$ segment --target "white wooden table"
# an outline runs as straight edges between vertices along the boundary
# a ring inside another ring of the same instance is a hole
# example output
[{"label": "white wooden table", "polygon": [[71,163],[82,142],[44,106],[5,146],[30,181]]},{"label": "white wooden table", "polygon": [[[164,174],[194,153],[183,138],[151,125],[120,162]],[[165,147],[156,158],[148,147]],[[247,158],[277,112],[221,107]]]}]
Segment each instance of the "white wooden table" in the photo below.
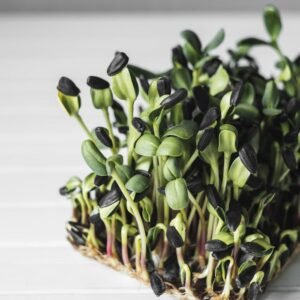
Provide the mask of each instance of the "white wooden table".
[{"label": "white wooden table", "polygon": [[[180,42],[179,32],[183,29],[190,28],[196,30],[204,43],[222,26],[227,31],[226,48],[233,46],[235,41],[242,36],[255,34],[263,37],[264,33],[261,18],[257,15],[158,15],[146,15],[62,15],[58,16],[44,15],[37,16],[7,15],[0,15],[0,184],[1,188],[0,207],[0,299],[81,299],[140,299],[154,299],[152,292],[137,282],[81,256],[73,250],[65,240],[64,225],[70,214],[70,204],[59,196],[57,190],[72,175],[85,175],[88,171],[80,155],[80,144],[84,136],[77,124],[63,113],[56,100],[56,84],[61,75],[71,76],[82,89],[83,108],[82,112],[88,124],[94,126],[101,124],[101,117],[92,109],[85,82],[88,75],[106,76],[106,68],[112,57],[115,50],[127,51],[132,63],[140,64],[153,70],[162,70],[170,65],[170,48]],[[270,286],[265,299],[300,299],[300,258],[298,258],[278,280]],[[300,15],[285,15],[284,23],[285,29],[281,41],[284,51],[292,56],[299,51]],[[261,56],[260,61],[265,63],[267,73],[275,57],[270,50],[262,49],[255,52]],[[219,53],[225,53],[225,47],[221,47]],[[171,299],[167,295],[161,299]]]}]

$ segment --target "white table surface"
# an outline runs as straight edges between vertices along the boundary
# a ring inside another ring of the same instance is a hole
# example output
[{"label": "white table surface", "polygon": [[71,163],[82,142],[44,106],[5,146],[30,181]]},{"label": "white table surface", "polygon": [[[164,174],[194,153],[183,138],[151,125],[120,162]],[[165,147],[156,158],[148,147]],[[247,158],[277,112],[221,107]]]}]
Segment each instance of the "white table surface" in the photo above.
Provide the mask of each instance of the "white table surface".
[{"label": "white table surface", "polygon": [[[42,15],[38,16],[0,15],[0,184],[1,188],[0,207],[0,299],[73,299],[127,299],[154,299],[152,291],[127,276],[111,270],[74,252],[65,239],[64,225],[70,214],[70,204],[59,196],[57,190],[72,175],[83,175],[89,172],[80,155],[80,144],[84,136],[77,124],[62,112],[56,98],[56,84],[61,75],[70,76],[81,87],[83,104],[82,113],[90,126],[100,125],[102,121],[99,113],[92,110],[85,82],[88,75],[106,76],[106,68],[113,56],[115,50],[127,51],[132,63],[139,64],[154,70],[162,70],[170,66],[170,48],[180,42],[179,32],[183,29],[190,28],[198,32],[204,44],[222,26],[227,32],[226,47],[222,46],[216,53],[224,53],[226,48],[231,47],[238,38],[255,34],[264,38],[263,24],[259,15],[242,14],[228,15],[213,14],[181,15],[62,15],[58,16]],[[264,299],[300,299],[300,257],[295,261],[275,283],[271,285]],[[284,23],[285,29],[281,41],[283,51],[293,56],[299,51],[300,15],[285,14]],[[256,51],[267,72],[276,56],[267,48]],[[171,299],[168,295],[161,299]]]}]

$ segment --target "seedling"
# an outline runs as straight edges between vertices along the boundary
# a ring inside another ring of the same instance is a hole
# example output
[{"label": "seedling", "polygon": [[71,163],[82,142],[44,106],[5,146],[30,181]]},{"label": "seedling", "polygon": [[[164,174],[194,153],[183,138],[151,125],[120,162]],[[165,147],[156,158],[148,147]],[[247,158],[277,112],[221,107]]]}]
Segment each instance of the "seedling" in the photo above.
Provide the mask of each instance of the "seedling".
[{"label": "seedling", "polygon": [[[79,251],[119,270],[123,270],[150,284],[156,296],[168,292],[190,299],[256,299],[281,270],[297,249],[299,237],[300,111],[300,58],[291,60],[282,52],[278,42],[281,31],[281,22],[278,10],[273,6],[267,6],[264,11],[264,19],[269,39],[264,40],[252,37],[239,41],[236,49],[229,51],[230,59],[226,61],[212,53],[223,41],[226,35],[222,29],[205,47],[193,30],[182,31],[183,45],[172,48],[172,67],[168,71],[157,74],[129,64],[128,55],[118,51],[107,69],[109,81],[91,75],[87,80],[93,105],[105,122],[91,131],[80,115],[81,100],[79,88],[70,79],[63,77],[59,80],[58,89],[59,100],[69,115],[77,120],[88,137],[82,144],[82,155],[91,172],[84,180],[73,176],[59,192],[71,200],[73,210],[72,219],[67,224],[68,239]],[[260,72],[256,61],[250,51],[256,46],[272,48],[278,54],[277,69],[272,78],[266,78]],[[140,113],[136,113],[138,104],[142,106]]]}]

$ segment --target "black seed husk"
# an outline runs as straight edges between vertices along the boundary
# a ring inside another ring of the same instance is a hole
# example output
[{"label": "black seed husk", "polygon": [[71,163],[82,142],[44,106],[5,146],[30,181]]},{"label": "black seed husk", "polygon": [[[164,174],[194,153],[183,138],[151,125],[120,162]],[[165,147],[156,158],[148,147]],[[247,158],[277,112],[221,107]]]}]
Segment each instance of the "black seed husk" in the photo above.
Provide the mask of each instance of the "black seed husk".
[{"label": "black seed husk", "polygon": [[297,169],[297,163],[296,158],[292,149],[290,148],[286,148],[286,149],[282,151],[282,156],[284,161],[286,165],[290,170],[294,170]]},{"label": "black seed husk", "polygon": [[102,221],[100,217],[99,211],[97,210],[95,211],[94,211],[90,214],[89,219],[90,223],[96,225],[102,223]]},{"label": "black seed husk", "polygon": [[72,227],[68,232],[70,235],[72,239],[75,243],[75,244],[84,246],[85,245],[85,241],[83,237],[82,233],[75,231]]},{"label": "black seed husk", "polygon": [[87,85],[94,89],[100,89],[100,90],[104,89],[109,88],[110,84],[105,80],[99,77],[93,76],[89,76],[87,79]]},{"label": "black seed husk", "polygon": [[66,196],[68,194],[68,190],[66,186],[64,186],[59,189],[59,194],[63,196]]},{"label": "black seed husk", "polygon": [[210,76],[214,75],[214,74],[222,63],[221,59],[215,58],[208,61],[203,65],[202,70],[203,72],[208,74]]},{"label": "black seed husk", "polygon": [[161,102],[161,106],[165,108],[166,109],[168,109],[174,106],[185,99],[187,96],[187,91],[184,89],[183,88],[176,90],[174,93],[168,96]]},{"label": "black seed husk", "polygon": [[166,290],[166,286],[163,280],[163,279],[158,273],[154,272],[151,274],[150,275],[150,281],[151,287],[155,295],[158,296],[162,295],[165,291]]},{"label": "black seed husk", "polygon": [[209,203],[211,204],[214,209],[215,207],[215,209],[219,207],[224,209],[224,204],[219,194],[214,185],[210,184],[206,186],[206,192],[208,199]]},{"label": "black seed husk", "polygon": [[171,82],[169,78],[165,77],[162,77],[158,79],[157,84],[157,88],[159,95],[160,96],[168,94],[172,93],[171,92]]},{"label": "black seed husk", "polygon": [[247,296],[247,300],[257,300],[258,298],[258,296],[260,292],[260,287],[258,283],[254,282],[250,285],[250,286],[248,290]]},{"label": "black seed husk", "polygon": [[227,250],[233,247],[231,246],[233,245],[226,245],[223,241],[219,240],[211,240],[207,242],[206,242],[205,246],[205,250],[211,252],[222,252]]},{"label": "black seed husk", "polygon": [[129,127],[125,125],[126,126],[119,126],[118,129],[119,133],[123,134],[127,134],[127,133],[129,129]]},{"label": "black seed husk", "polygon": [[236,83],[236,84],[233,89],[231,96],[230,103],[231,105],[236,106],[239,102],[242,94],[243,88],[243,82],[239,81],[241,82]]},{"label": "black seed husk", "polygon": [[178,248],[183,246],[184,242],[181,236],[178,232],[174,226],[169,226],[167,229],[167,238],[171,246],[175,247],[173,248]]},{"label": "black seed husk", "polygon": [[135,129],[139,132],[142,133],[147,129],[147,125],[141,118],[135,117],[132,120],[132,124]]},{"label": "black seed husk", "polygon": [[100,200],[99,202],[99,206],[102,208],[109,206],[120,200],[122,196],[122,194],[119,188],[115,182],[114,182],[112,186],[110,191],[105,194]]},{"label": "black seed husk", "polygon": [[206,112],[208,108],[210,96],[209,95],[209,91],[208,87],[203,85],[201,85],[193,87],[193,93],[196,104],[200,110],[202,112]]},{"label": "black seed husk", "polygon": [[163,186],[164,187],[159,187],[158,190],[160,194],[165,195],[165,187]]},{"label": "black seed husk", "polygon": [[110,137],[107,129],[103,127],[98,127],[95,129],[95,133],[97,137],[103,145],[108,146],[106,147],[112,148],[113,144],[111,139]]},{"label": "black seed husk", "polygon": [[261,188],[264,184],[263,180],[260,178],[251,174],[248,179],[246,183],[251,189],[256,190]]},{"label": "black seed husk", "polygon": [[287,144],[292,144],[297,143],[298,133],[299,135],[299,129],[294,129],[296,130],[293,130],[287,133],[284,137],[284,142]]},{"label": "black seed husk", "polygon": [[206,128],[204,132],[199,141],[198,146],[198,150],[201,151],[205,150],[205,148],[209,145],[212,140],[214,136],[214,128]]},{"label": "black seed husk", "polygon": [[252,146],[251,145],[247,143],[248,144],[244,144],[242,148],[241,148],[239,152],[239,156],[242,162],[247,169],[252,173],[256,173],[257,169],[257,157],[255,152]]},{"label": "black seed husk", "polygon": [[256,265],[255,267],[254,265],[247,268],[242,272],[239,275],[238,273],[238,277],[236,281],[239,288],[242,288],[246,286],[252,279],[256,272]]},{"label": "black seed husk", "polygon": [[111,177],[109,176],[100,176],[96,175],[94,179],[94,185],[98,187],[99,187],[104,184],[105,184],[109,181]]},{"label": "black seed husk", "polygon": [[190,192],[194,195],[196,195],[200,192],[204,190],[204,187],[200,179],[195,179],[187,181],[187,187]]},{"label": "black seed husk", "polygon": [[75,84],[72,80],[66,77],[61,77],[58,84],[57,89],[61,92],[66,95],[73,96],[78,96],[80,92],[80,90]]},{"label": "black seed husk", "polygon": [[151,173],[144,170],[136,170],[136,173],[142,175],[146,177],[151,178]]},{"label": "black seed husk", "polygon": [[221,114],[220,109],[219,107],[211,107],[205,114],[203,117],[202,121],[200,125],[199,129],[202,130],[211,125],[217,120],[219,119]]},{"label": "black seed husk", "polygon": [[230,209],[226,214],[226,222],[228,229],[232,232],[236,231],[236,230],[240,224],[242,215],[241,212],[241,208],[238,206],[231,208]]},{"label": "black seed husk", "polygon": [[125,53],[121,52],[117,52],[114,57],[107,70],[107,74],[110,76],[116,75],[124,69],[128,63],[129,59],[127,55]]},{"label": "black seed husk", "polygon": [[212,252],[212,255],[214,259],[219,260],[220,260],[230,255],[231,255],[231,251],[232,251],[230,248],[229,250],[214,252]]},{"label": "black seed husk", "polygon": [[266,250],[260,245],[254,242],[247,242],[242,244],[241,245],[241,250],[249,254],[250,254],[255,257],[262,257],[266,254]]},{"label": "black seed husk", "polygon": [[149,83],[148,81],[144,75],[140,75],[139,78],[140,84],[143,90],[147,95],[149,91]]},{"label": "black seed husk", "polygon": [[177,63],[178,63],[182,66],[187,66],[187,61],[184,55],[182,47],[179,45],[172,49],[172,60],[174,64]]}]

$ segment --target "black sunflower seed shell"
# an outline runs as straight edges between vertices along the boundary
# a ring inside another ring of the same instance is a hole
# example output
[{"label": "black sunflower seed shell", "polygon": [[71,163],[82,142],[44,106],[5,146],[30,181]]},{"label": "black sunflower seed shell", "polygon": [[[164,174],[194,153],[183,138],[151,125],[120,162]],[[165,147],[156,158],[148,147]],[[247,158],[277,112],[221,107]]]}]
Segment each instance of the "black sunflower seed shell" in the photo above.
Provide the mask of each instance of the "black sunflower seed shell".
[{"label": "black sunflower seed shell", "polygon": [[220,260],[226,257],[231,255],[231,251],[232,251],[230,248],[229,250],[214,252],[212,252],[212,255],[215,260]]},{"label": "black sunflower seed shell", "polygon": [[252,265],[244,270],[239,275],[238,273],[238,277],[236,281],[238,288],[242,288],[249,284],[256,272],[256,266]]},{"label": "black sunflower seed shell", "polygon": [[183,246],[184,242],[181,236],[178,232],[174,226],[169,226],[167,229],[167,238],[171,246],[175,247],[173,248],[178,248]]},{"label": "black sunflower seed shell", "polygon": [[294,129],[296,130],[293,130],[287,133],[284,137],[284,142],[287,144],[292,144],[297,143],[298,133],[299,135],[299,129]]},{"label": "black sunflower seed shell", "polygon": [[89,219],[90,223],[96,225],[102,223],[102,221],[100,217],[100,215],[98,210],[95,210],[94,212],[93,210],[89,217]]},{"label": "black sunflower seed shell", "polygon": [[68,232],[75,244],[79,245],[84,246],[86,242],[85,241],[84,237],[83,236],[80,232],[74,231],[72,227]]},{"label": "black sunflower seed shell", "polygon": [[176,90],[174,93],[168,96],[161,102],[161,106],[166,109],[168,109],[174,106],[185,99],[187,97],[187,93],[186,89],[183,88]]},{"label": "black sunflower seed shell", "polygon": [[204,187],[200,179],[192,179],[194,180],[187,181],[187,187],[190,192],[194,195],[196,195],[200,192],[204,190]]},{"label": "black sunflower seed shell", "polygon": [[222,61],[220,59],[216,58],[209,60],[203,65],[202,70],[203,72],[208,74],[210,76],[214,75],[217,70],[222,63]]},{"label": "black sunflower seed shell", "polygon": [[212,140],[214,136],[214,128],[206,128],[204,132],[199,141],[198,146],[198,150],[201,151],[205,150],[205,148],[209,145]]},{"label": "black sunflower seed shell", "polygon": [[205,246],[205,250],[211,252],[221,252],[226,251],[231,248],[232,248],[232,245],[228,245],[223,242],[224,241],[218,240],[211,240],[207,242],[206,242]]},{"label": "black sunflower seed shell", "polygon": [[246,143],[248,144],[244,144],[242,148],[241,148],[239,152],[239,156],[241,160],[244,165],[249,171],[252,174],[257,172],[257,157],[255,152],[253,148],[250,144]]},{"label": "black sunflower seed shell", "polygon": [[137,78],[139,78],[140,84],[143,90],[147,95],[149,91],[149,83],[147,79],[144,75],[141,75]]},{"label": "black sunflower seed shell", "polygon": [[230,100],[230,104],[234,106],[236,106],[239,102],[242,95],[243,89],[243,82],[241,81],[237,83],[236,84],[233,89],[232,92]]},{"label": "black sunflower seed shell", "polygon": [[241,212],[241,208],[237,206],[235,207],[230,209],[226,214],[226,224],[228,228],[231,232],[235,232],[238,227],[240,224],[242,216]]},{"label": "black sunflower seed shell", "polygon": [[251,174],[248,179],[246,183],[248,187],[249,187],[254,190],[257,190],[261,188],[264,184],[263,180],[260,178]]},{"label": "black sunflower seed shell", "polygon": [[266,249],[265,249],[260,245],[254,242],[248,242],[241,244],[241,250],[255,257],[262,257],[266,255]]},{"label": "black sunflower seed shell", "polygon": [[73,96],[78,96],[80,92],[80,90],[75,84],[72,80],[66,77],[61,77],[58,84],[57,89],[61,92],[66,95]]},{"label": "black sunflower seed shell", "polygon": [[205,114],[203,117],[202,121],[201,121],[199,129],[202,130],[213,124],[213,123],[219,119],[221,114],[220,109],[219,107],[211,107]]},{"label": "black sunflower seed shell", "polygon": [[286,111],[288,115],[294,115],[296,113],[300,111],[300,100],[295,98],[290,99],[287,103],[286,107]]},{"label": "black sunflower seed shell", "polygon": [[198,86],[193,87],[193,93],[196,104],[200,110],[202,112],[206,112],[208,109],[209,101],[210,99],[208,86],[200,85]]},{"label": "black sunflower seed shell", "polygon": [[123,126],[119,126],[118,129],[119,133],[124,134],[126,135],[129,130],[129,127],[125,125]]},{"label": "black sunflower seed shell", "polygon": [[115,100],[113,100],[112,103],[112,107],[114,110],[123,111],[124,111],[123,106]]},{"label": "black sunflower seed shell", "polygon": [[96,175],[94,179],[94,185],[97,187],[99,187],[104,184],[108,183],[108,181],[109,181],[111,177],[109,176],[102,176]]},{"label": "black sunflower seed shell", "polygon": [[260,287],[258,283],[254,282],[250,285],[250,286],[248,290],[247,296],[247,300],[257,300],[260,293]]},{"label": "black sunflower seed shell", "polygon": [[290,148],[286,148],[286,149],[282,151],[282,156],[285,163],[288,168],[288,169],[293,170],[297,169],[297,163],[296,158],[292,149]]},{"label": "black sunflower seed shell", "polygon": [[163,186],[164,187],[159,187],[158,190],[160,194],[165,195],[166,194],[165,191],[165,187]]},{"label": "black sunflower seed shell", "polygon": [[119,188],[115,182],[114,183],[111,188],[111,190],[104,195],[100,200],[99,202],[99,206],[102,208],[109,206],[120,200],[122,196],[122,194]]},{"label": "black sunflower seed shell", "polygon": [[157,82],[157,88],[159,95],[160,96],[161,96],[172,93],[171,92],[171,83],[170,79],[164,76],[164,77],[159,78]]},{"label": "black sunflower seed shell", "polygon": [[184,55],[182,47],[179,45],[172,49],[172,60],[174,64],[177,63],[178,63],[182,66],[187,66],[187,61],[185,55]]},{"label": "black sunflower seed shell", "polygon": [[59,194],[63,196],[69,195],[68,194],[68,190],[66,186],[64,186],[59,189]]},{"label": "black sunflower seed shell", "polygon": [[91,87],[93,89],[97,89],[101,90],[104,89],[109,88],[110,84],[105,80],[99,77],[93,76],[89,76],[87,79],[87,85]]},{"label": "black sunflower seed shell", "polygon": [[219,194],[214,185],[210,184],[206,186],[206,192],[208,199],[209,203],[211,204],[214,209],[220,208],[224,209],[224,204]]},{"label": "black sunflower seed shell", "polygon": [[125,53],[121,52],[117,52],[114,57],[107,70],[107,74],[110,76],[116,75],[124,69],[128,63],[129,59],[127,55]]},{"label": "black sunflower seed shell", "polygon": [[142,133],[147,129],[147,125],[141,118],[135,117],[132,120],[132,124],[135,129],[139,132]]},{"label": "black sunflower seed shell", "polygon": [[150,177],[152,176],[150,172],[143,170],[136,170],[136,173],[144,176],[148,178],[152,178]]},{"label": "black sunflower seed shell", "polygon": [[157,297],[161,296],[166,290],[166,286],[163,280],[163,279],[158,273],[154,272],[151,274],[150,275],[150,281],[151,287],[154,293]]},{"label": "black sunflower seed shell", "polygon": [[111,139],[110,137],[107,129],[103,127],[98,127],[95,129],[95,133],[97,137],[103,145],[108,146],[106,147],[112,148],[113,144]]}]

